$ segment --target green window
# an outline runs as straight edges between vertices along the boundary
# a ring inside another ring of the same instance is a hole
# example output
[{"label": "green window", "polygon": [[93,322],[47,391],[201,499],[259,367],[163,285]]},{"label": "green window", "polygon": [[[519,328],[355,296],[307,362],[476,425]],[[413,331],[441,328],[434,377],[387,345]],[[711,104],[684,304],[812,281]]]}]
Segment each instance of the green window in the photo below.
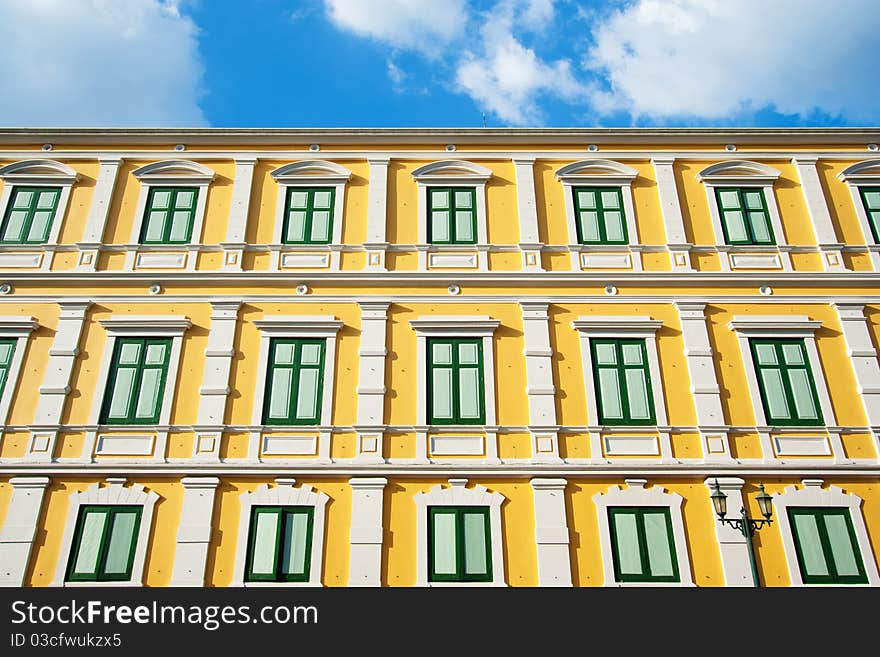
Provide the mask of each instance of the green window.
[{"label": "green window", "polygon": [[152,187],[149,192],[141,236],[141,244],[185,244],[191,241],[194,218],[198,197],[198,188]]},{"label": "green window", "polygon": [[880,187],[872,187],[859,189],[862,200],[869,222],[875,243],[880,243]]},{"label": "green window", "polygon": [[626,244],[628,240],[621,192],[620,188],[597,188],[573,187],[577,231],[578,239],[580,244]]},{"label": "green window", "polygon": [[0,396],[2,396],[8,378],[16,343],[16,339],[2,339],[0,342]]},{"label": "green window", "polygon": [[792,529],[800,572],[804,583],[825,584],[867,584],[868,580],[861,557],[849,510],[845,508],[826,508],[788,507],[788,514]]},{"label": "green window", "polygon": [[598,400],[599,421],[603,424],[655,424],[654,405],[647,359],[645,341],[641,339],[591,339],[591,346],[595,384]]},{"label": "green window", "polygon": [[776,425],[821,425],[823,421],[813,377],[807,359],[804,341],[799,339],[784,340],[764,339],[751,339],[751,348],[756,369],[763,406],[768,423]]},{"label": "green window", "polygon": [[130,579],[142,510],[141,506],[118,505],[116,506],[84,506],[80,508],[67,570],[67,581],[126,581]]},{"label": "green window", "polygon": [[428,198],[428,241],[433,244],[473,244],[477,243],[476,192],[475,188],[440,188],[432,187],[427,190]]},{"label": "green window", "polygon": [[295,582],[309,582],[313,525],[313,507],[284,506],[261,506],[252,508],[248,547],[246,581]]},{"label": "green window", "polygon": [[492,582],[491,537],[488,507],[429,507],[428,529],[429,553],[429,579],[433,582],[453,581],[464,582]]},{"label": "green window", "polygon": [[42,244],[47,241],[56,210],[60,194],[60,189],[51,187],[13,187],[9,203],[0,232],[0,243],[9,244]]},{"label": "green window", "polygon": [[775,244],[765,197],[762,189],[754,188],[716,188],[716,196],[726,243],[733,245],[741,244],[750,245]]},{"label": "green window", "polygon": [[608,509],[615,579],[618,582],[679,582],[679,574],[669,509],[657,507],[613,507]]},{"label": "green window", "polygon": [[287,193],[282,239],[284,244],[327,244],[331,242],[335,188],[311,188],[289,187]]},{"label": "green window", "polygon": [[324,339],[288,339],[277,338],[270,341],[269,360],[263,418],[264,424],[287,425],[312,425],[320,423],[325,343]]},{"label": "green window", "polygon": [[102,423],[123,424],[151,424],[158,423],[166,380],[171,347],[171,339],[135,338],[121,338],[116,341],[113,356],[109,383],[106,390],[101,419]]},{"label": "green window", "polygon": [[428,350],[428,380],[427,384],[429,405],[428,415],[430,424],[485,424],[485,414],[482,339],[429,339],[427,344]]}]

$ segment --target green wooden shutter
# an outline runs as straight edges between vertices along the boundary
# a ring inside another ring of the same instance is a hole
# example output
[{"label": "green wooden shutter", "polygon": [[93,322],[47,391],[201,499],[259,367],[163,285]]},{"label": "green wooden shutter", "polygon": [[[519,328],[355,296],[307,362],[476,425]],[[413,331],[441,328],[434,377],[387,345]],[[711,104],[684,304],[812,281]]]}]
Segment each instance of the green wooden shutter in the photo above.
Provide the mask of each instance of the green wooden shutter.
[{"label": "green wooden shutter", "polygon": [[594,187],[573,187],[573,191],[578,241],[582,244],[626,244],[628,240],[621,188]]},{"label": "green wooden shutter", "polygon": [[76,526],[67,571],[67,581],[125,581],[130,579],[138,533],[140,526],[142,507],[128,505],[106,506],[91,506],[81,506]]},{"label": "green wooden shutter", "polygon": [[13,339],[0,339],[0,397],[3,393],[8,379],[17,340]]},{"label": "green wooden shutter", "polygon": [[670,509],[663,507],[609,507],[607,512],[611,537],[613,568],[616,582],[679,582],[678,564],[672,531]]},{"label": "green wooden shutter", "polygon": [[282,244],[329,244],[332,239],[332,230],[334,218],[335,187],[319,187],[315,188],[299,187],[290,187],[287,192],[282,233]]},{"label": "green wooden shutter", "polygon": [[326,345],[324,339],[314,339],[272,338],[270,345],[263,418],[264,424],[283,425],[314,425],[320,423],[322,402],[324,354]]},{"label": "green wooden shutter", "polygon": [[448,187],[432,187],[427,189],[428,207],[428,241],[433,244],[475,244],[477,240],[476,199],[476,188]]},{"label": "green wooden shutter", "polygon": [[600,422],[604,424],[622,424],[645,425],[655,423],[654,406],[645,342],[640,339],[621,339],[597,338],[591,340],[591,351]]},{"label": "green wooden shutter", "polygon": [[102,409],[102,422],[114,424],[151,424],[159,421],[172,343],[170,339],[141,338],[118,338],[112,359],[110,376]]},{"label": "green wooden shutter", "polygon": [[191,241],[199,190],[191,187],[152,187],[149,192],[141,234],[141,244],[187,244]]},{"label": "green wooden shutter", "polygon": [[716,188],[716,197],[726,244],[736,245],[738,244],[771,245],[775,243],[763,190],[758,188]]},{"label": "green wooden shutter", "polygon": [[314,507],[267,506],[254,506],[251,513],[245,581],[303,582],[309,581]]},{"label": "green wooden shutter", "polygon": [[60,188],[50,187],[23,187],[15,186],[12,190],[7,210],[0,231],[0,243],[13,244],[42,244],[47,242],[60,196]]},{"label": "green wooden shutter", "polygon": [[438,339],[427,340],[428,358],[428,377],[427,388],[429,404],[428,415],[430,424],[481,424],[485,422],[485,402],[482,343],[481,339]]},{"label": "green wooden shutter", "polygon": [[865,211],[867,215],[875,245],[880,243],[880,187],[861,187],[859,189]]},{"label": "green wooden shutter", "polygon": [[845,508],[827,507],[788,507],[788,513],[799,567],[803,582],[809,584],[866,584],[868,581],[849,511]]},{"label": "green wooden shutter", "polygon": [[750,339],[753,358],[766,418],[768,423],[776,425],[820,425],[823,421],[812,373],[809,366],[804,341],[799,339],[789,340],[762,339]]},{"label": "green wooden shutter", "polygon": [[491,542],[492,541],[488,507],[428,507],[428,573],[430,581],[447,582],[492,582]]}]

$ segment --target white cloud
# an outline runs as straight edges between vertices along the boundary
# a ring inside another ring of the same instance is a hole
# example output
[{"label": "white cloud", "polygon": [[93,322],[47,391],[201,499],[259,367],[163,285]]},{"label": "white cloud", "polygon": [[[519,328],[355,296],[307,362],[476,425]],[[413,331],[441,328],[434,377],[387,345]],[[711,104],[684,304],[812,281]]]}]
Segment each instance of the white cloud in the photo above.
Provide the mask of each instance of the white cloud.
[{"label": "white cloud", "polygon": [[181,14],[177,1],[143,0],[78,0],[18,0],[0,4],[0,41],[3,45],[4,64],[0,71],[0,124],[8,126],[172,126],[199,126],[207,123],[198,103],[204,71],[197,50],[197,28],[191,19]]},{"label": "white cloud", "polygon": [[595,45],[588,54],[587,65],[607,81],[607,88],[592,95],[593,106],[602,113],[620,111],[654,119],[687,116],[709,119],[732,118],[768,107],[782,113],[807,116],[817,110],[855,122],[874,122],[880,110],[880,97],[874,92],[880,85],[876,38],[880,23],[876,0],[773,0],[739,0],[735,2],[716,0],[637,0],[594,24]]},{"label": "white cloud", "polygon": [[463,35],[468,16],[466,0],[329,0],[324,1],[329,18],[340,28],[362,36],[377,39],[398,48],[414,49],[430,55],[437,55],[442,51],[442,47]]}]

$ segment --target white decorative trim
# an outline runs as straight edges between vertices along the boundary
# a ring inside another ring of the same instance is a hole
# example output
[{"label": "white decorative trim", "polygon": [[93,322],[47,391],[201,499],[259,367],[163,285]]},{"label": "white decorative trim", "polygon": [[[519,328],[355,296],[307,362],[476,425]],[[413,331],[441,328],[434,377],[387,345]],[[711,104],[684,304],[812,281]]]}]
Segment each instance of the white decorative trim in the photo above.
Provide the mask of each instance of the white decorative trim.
[{"label": "white decorative trim", "polygon": [[383,444],[384,414],[386,387],[385,383],[387,350],[386,341],[388,310],[391,304],[385,301],[363,301],[358,303],[361,314],[361,332],[358,354],[359,358],[357,396],[357,424],[358,436],[357,459],[375,462],[383,462]]},{"label": "white decorative trim", "polygon": [[78,259],[77,268],[83,271],[96,271],[98,254],[102,244],[106,223],[112,203],[112,197],[122,159],[117,157],[99,157],[99,171],[81,240],[76,244],[80,250]]},{"label": "white decorative trim", "polygon": [[[323,160],[302,160],[285,165],[274,170],[270,175],[278,183],[271,258],[271,269],[276,270],[282,268],[282,253],[287,250],[302,250],[303,245],[282,243],[282,234],[284,222],[284,213],[288,190],[293,187],[302,187],[325,186],[334,188],[334,204],[332,220],[332,233],[330,243],[326,245],[314,245],[319,253],[323,252],[329,255],[329,268],[334,271],[340,269],[340,257],[338,249],[331,248],[341,246],[344,211],[345,188],[352,175],[350,170],[336,163]],[[313,267],[328,267],[323,264],[302,264],[297,266],[306,268]]]},{"label": "white decorative trim", "polygon": [[553,586],[568,587],[572,586],[571,569],[569,545],[570,541],[565,502],[565,491],[568,481],[563,478],[542,478],[531,478],[530,483],[533,490],[535,514],[535,535],[537,551],[539,586]]},{"label": "white decorative trim", "polygon": [[12,488],[12,494],[0,533],[0,587],[22,587],[26,576],[38,521],[40,517],[45,490],[51,481],[49,477],[40,476],[36,477],[13,477],[8,481]]},{"label": "white decorative trim", "polygon": [[153,454],[155,439],[154,433],[136,435],[122,434],[104,434],[98,436],[95,452],[96,455],[121,456],[148,456]]},{"label": "white decorative trim", "polygon": [[12,358],[0,401],[0,424],[4,425],[8,422],[11,403],[18,384],[29,336],[39,325],[35,318],[28,316],[2,316],[0,320],[0,338],[14,338],[15,342]]},{"label": "white decorative trim", "polygon": [[261,455],[308,456],[313,456],[317,454],[318,442],[319,436],[314,434],[308,435],[283,435],[274,433],[263,435]]},{"label": "white decorative trim", "polygon": [[[869,426],[880,427],[880,366],[875,348],[869,330],[863,304],[839,302],[833,304],[839,317],[842,331],[847,347],[847,351],[856,379],[857,386]],[[880,459],[880,436],[874,431],[874,444],[878,459]]]},{"label": "white decorative trim", "polygon": [[[0,178],[4,183],[0,196],[0,218],[5,217],[13,189],[17,186],[50,186],[59,188],[60,192],[55,212],[46,242],[40,245],[19,245],[25,250],[57,245],[61,227],[65,219],[73,184],[80,179],[79,174],[68,165],[53,160],[43,159],[33,159],[20,161],[0,167]],[[47,251],[40,261],[30,265],[21,263],[10,265],[1,265],[7,267],[25,267],[44,270],[49,270],[53,259],[53,251]]]},{"label": "white decorative trim", "polygon": [[384,489],[389,480],[381,477],[354,477],[348,481],[352,489],[351,529],[350,533],[349,586],[362,586],[377,587],[381,586],[382,547],[383,541],[383,505]]},{"label": "white decorative trim", "polygon": [[526,391],[528,398],[533,460],[559,462],[558,436],[554,430],[545,430],[546,427],[555,427],[557,423],[552,357],[553,353],[550,342],[549,313],[549,303],[542,301],[520,301],[523,323],[524,351],[526,370]]},{"label": "white decorative trim", "polygon": [[733,159],[711,165],[701,170],[697,175],[697,180],[715,186],[728,185],[763,186],[767,184],[771,185],[780,177],[781,172],[769,166],[754,161]]},{"label": "white decorative trim", "polygon": [[604,454],[608,456],[661,456],[660,448],[657,435],[630,435],[611,434],[603,436],[604,450]]},{"label": "white decorative trim", "polygon": [[[306,483],[294,488],[295,479],[277,477],[275,486],[271,488],[266,484],[262,484],[252,492],[246,491],[240,495],[240,518],[233,578],[230,586],[254,587],[259,586],[282,586],[286,587],[307,586],[322,586],[323,551],[325,527],[325,507],[330,497],[325,493],[316,491]],[[248,548],[248,540],[252,508],[259,505],[286,506],[313,506],[313,526],[309,582],[244,582]]]},{"label": "white decorative trim", "polygon": [[829,443],[827,435],[815,435],[811,436],[801,435],[774,435],[772,438],[777,456],[828,456],[832,454],[831,447]]},{"label": "white decorative trim", "polygon": [[430,450],[431,456],[483,456],[485,452],[485,437],[482,435],[461,435],[437,434],[429,437],[430,441]]},{"label": "white decorative trim", "polygon": [[[604,586],[693,586],[685,532],[684,531],[681,510],[683,498],[675,493],[667,493],[661,486],[655,485],[648,489],[644,488],[646,479],[626,479],[627,489],[616,485],[609,487],[607,493],[598,493],[592,497],[596,505],[604,576]],[[607,513],[607,508],[620,506],[639,507],[660,507],[669,508],[680,581],[676,583],[624,583],[615,581],[609,519]]]},{"label": "white decorative trim", "polygon": [[417,337],[417,408],[416,421],[418,426],[427,426],[427,339],[433,337],[482,337],[483,359],[483,379],[485,383],[485,426],[496,426],[496,383],[494,369],[494,355],[493,334],[500,324],[500,320],[494,320],[487,316],[450,316],[430,315],[419,317],[409,322]]},{"label": "white decorative trim", "polygon": [[242,271],[242,258],[246,243],[247,226],[253,182],[254,168],[258,159],[235,157],[235,168],[231,201],[225,241],[220,245],[224,248],[223,269],[227,271]]},{"label": "white decorative trim", "polygon": [[[481,485],[476,485],[472,488],[466,488],[468,479],[450,479],[448,489],[438,484],[426,492],[417,493],[413,498],[416,507],[417,549],[417,563],[416,586],[505,586],[503,551],[503,536],[501,520],[501,506],[506,499],[501,493],[491,492]],[[428,582],[428,549],[428,508],[432,506],[489,507],[492,562],[492,582],[483,583],[473,582]]]},{"label": "white decorative trim", "polygon": [[828,208],[816,166],[818,158],[814,156],[795,156],[792,161],[798,173],[804,198],[812,223],[818,244],[823,253],[822,261],[824,270],[841,271],[846,269],[840,251],[842,245],[836,233]]},{"label": "white decorative trim", "polygon": [[[749,548],[746,537],[736,528],[716,520],[714,523],[715,533],[719,546],[722,567],[724,574],[724,585],[728,587],[751,587],[756,586],[752,572],[749,554]],[[715,482],[727,496],[729,509],[735,511],[744,507],[742,488],[746,481],[737,477],[712,477],[704,479],[709,495],[714,490]],[[714,509],[710,507],[713,518],[715,518]]]},{"label": "white decorative trim", "polygon": [[661,157],[652,157],[651,161],[657,182],[657,188],[666,237],[667,245],[670,250],[670,260],[673,271],[680,271],[689,272],[693,271],[688,251],[691,246],[688,242],[681,211],[674,169],[675,156],[665,155]]},{"label": "white decorative trim", "polygon": [[794,486],[787,486],[784,493],[773,496],[772,500],[775,508],[792,586],[823,586],[804,583],[799,568],[792,530],[788,516],[788,507],[842,507],[848,509],[850,517],[856,536],[860,553],[870,586],[880,586],[880,578],[861,510],[863,500],[853,493],[846,493],[840,488],[832,485],[822,489],[823,480],[817,479],[803,479],[803,488],[798,489]]},{"label": "white decorative trim", "polygon": [[170,586],[188,586],[201,587],[205,585],[205,576],[207,561],[207,555],[213,532],[214,501],[216,489],[220,482],[220,477],[185,477],[180,480],[184,490],[182,507],[176,542],[176,548]]},{"label": "white decorative trim", "polygon": [[130,586],[144,586],[145,556],[151,534],[154,507],[160,496],[154,491],[147,491],[141,483],[124,486],[126,478],[107,478],[108,485],[102,487],[97,483],[93,483],[84,492],[73,491],[69,497],[69,508],[54,579],[50,586],[86,586],[107,585],[107,582],[65,582],[66,571],[70,557],[75,529],[81,505],[141,506],[142,510],[130,579],[124,582],[113,582],[112,584]]},{"label": "white decorative trim", "polygon": [[[871,225],[860,194],[860,186],[880,186],[880,159],[869,159],[849,166],[838,174],[838,179],[846,183],[849,189],[858,221],[866,245],[874,245],[875,242]],[[875,271],[880,270],[880,253],[876,250],[868,250]]]},{"label": "white decorative trim", "polygon": [[535,157],[514,157],[512,161],[514,165],[517,197],[517,205],[519,225],[519,245],[523,255],[522,269],[529,271],[544,271],[541,260],[541,249],[543,245],[540,238],[540,231],[537,210],[536,191],[534,175],[534,167]]},{"label": "white decorative trim", "polygon": [[369,180],[366,237],[364,245],[367,250],[365,269],[380,272],[386,271],[385,264],[387,208],[388,169],[390,158],[381,156],[369,156],[367,159],[369,167]]}]

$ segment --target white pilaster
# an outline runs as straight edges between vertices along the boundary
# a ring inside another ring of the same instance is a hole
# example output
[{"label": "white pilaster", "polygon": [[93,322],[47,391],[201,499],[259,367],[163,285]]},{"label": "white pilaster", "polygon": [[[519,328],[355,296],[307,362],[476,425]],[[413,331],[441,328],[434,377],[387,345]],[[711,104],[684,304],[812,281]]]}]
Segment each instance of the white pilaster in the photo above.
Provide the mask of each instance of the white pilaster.
[{"label": "white pilaster", "polygon": [[49,477],[39,476],[35,477],[14,477],[10,479],[13,491],[0,534],[0,586],[13,587],[23,587],[28,567],[37,525],[41,512],[45,490],[51,481]]},{"label": "white pilaster", "polygon": [[185,477],[180,481],[184,488],[184,495],[180,521],[178,529],[174,562],[170,586],[185,586],[200,587],[204,586],[208,548],[211,540],[215,493],[220,481],[218,477]]},{"label": "white pilaster", "polygon": [[381,572],[383,533],[383,497],[387,479],[379,477],[357,477],[349,480],[352,490],[352,514],[350,540],[351,546],[348,586],[358,586],[377,587],[381,586]]},{"label": "white pilaster", "polygon": [[840,319],[849,357],[855,374],[858,388],[868,421],[873,430],[875,447],[878,459],[880,459],[880,366],[876,350],[871,338],[863,305],[852,303],[835,303],[834,305]]},{"label": "white pilaster", "polygon": [[77,264],[77,270],[92,271],[96,270],[106,224],[112,202],[112,198],[119,167],[122,162],[122,158],[104,157],[99,157],[99,170],[81,241],[77,243],[79,254]]},{"label": "white pilaster", "polygon": [[558,438],[555,429],[557,422],[555,403],[555,388],[553,383],[552,362],[553,351],[550,345],[549,334],[548,302],[530,302],[520,302],[523,320],[523,329],[525,345],[524,351],[527,377],[526,389],[529,407],[529,420],[533,449],[533,459],[537,461],[559,461]]},{"label": "white pilaster", "polygon": [[539,582],[539,586],[553,586],[568,587],[572,586],[568,528],[565,504],[565,489],[568,481],[563,478],[534,478],[530,480],[534,496],[535,521]]},{"label": "white pilaster", "polygon": [[677,186],[675,180],[673,165],[675,158],[671,157],[655,157],[651,160],[655,172],[668,249],[670,253],[672,269],[676,271],[692,271],[689,253],[690,245],[687,240],[682,213],[680,207]]},{"label": "white pilaster", "polygon": [[385,373],[387,314],[390,303],[383,301],[359,302],[361,313],[361,335],[359,351],[357,418],[356,429],[358,433],[357,460],[383,462],[384,401],[386,389],[385,384]]},{"label": "white pilaster", "polygon": [[[713,507],[712,511],[725,579],[725,585],[729,587],[751,587],[755,585],[753,578],[746,539],[740,531],[727,524],[719,523]],[[744,507],[742,488],[745,483],[743,479],[735,477],[712,477],[706,479],[704,483],[712,493],[716,479],[722,492],[727,495],[727,518],[739,517],[740,509]]]},{"label": "white pilaster", "polygon": [[687,364],[691,382],[691,387],[701,436],[704,458],[708,461],[731,461],[728,436],[722,428],[725,424],[719,385],[715,370],[713,349],[711,349],[705,315],[706,304],[698,302],[675,302],[681,322]]},{"label": "white pilaster", "polygon": [[46,428],[32,432],[26,459],[40,461],[51,461],[67,394],[69,393],[71,378],[76,358],[79,352],[79,342],[86,315],[91,305],[91,301],[59,301],[60,314],[53,344],[50,350],[43,384],[38,388],[39,396],[34,424]]},{"label": "white pilaster", "polygon": [[257,160],[253,158],[236,158],[232,195],[226,238],[221,245],[224,250],[223,269],[227,271],[241,271],[243,254],[246,243],[246,234],[254,168]]},{"label": "white pilaster", "polygon": [[387,210],[387,188],[389,157],[369,157],[368,161],[369,167],[369,179],[366,240],[364,245],[366,250],[366,261],[365,268],[370,271],[386,271],[385,262],[385,252],[387,247],[386,234]]},{"label": "white pilaster", "polygon": [[836,235],[816,167],[818,156],[799,156],[792,159],[801,182],[801,187],[817,240],[822,256],[823,268],[828,271],[842,271],[846,269],[841,253],[842,244]]},{"label": "white pilaster", "polygon": [[520,247],[523,259],[522,269],[532,271],[544,271],[541,261],[541,249],[543,245],[540,240],[537,211],[534,176],[534,166],[535,158],[513,158],[515,172],[520,238]]},{"label": "white pilaster", "polygon": [[212,302],[211,324],[205,356],[204,372],[200,389],[200,398],[193,452],[194,458],[214,461],[219,460],[219,451],[228,397],[230,392],[229,383],[232,361],[235,353],[234,343],[240,300]]}]

